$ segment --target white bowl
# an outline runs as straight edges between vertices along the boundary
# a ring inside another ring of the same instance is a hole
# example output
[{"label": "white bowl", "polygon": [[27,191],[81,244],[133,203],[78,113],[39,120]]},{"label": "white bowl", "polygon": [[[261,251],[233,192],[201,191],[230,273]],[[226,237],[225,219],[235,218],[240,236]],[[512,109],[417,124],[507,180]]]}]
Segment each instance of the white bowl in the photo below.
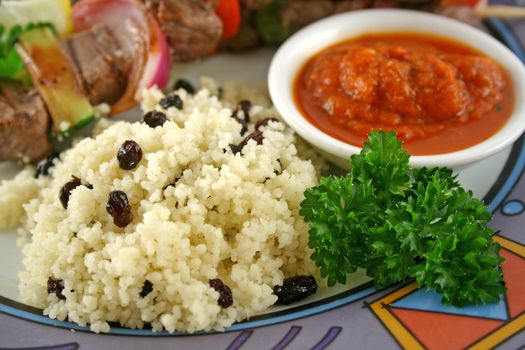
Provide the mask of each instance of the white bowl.
[{"label": "white bowl", "polygon": [[270,95],[275,106],[285,121],[290,126],[303,138],[325,154],[330,160],[343,167],[348,168],[350,155],[360,152],[361,148],[348,144],[326,134],[307,121],[297,108],[293,98],[293,86],[295,78],[307,60],[326,47],[350,38],[369,33],[378,33],[391,31],[425,33],[452,39],[465,44],[495,59],[509,73],[516,96],[514,110],[505,125],[495,134],[486,140],[471,147],[455,152],[424,156],[412,156],[409,163],[415,167],[447,166],[456,169],[488,157],[502,150],[516,140],[525,129],[525,100],[520,95],[525,89],[525,68],[519,59],[508,49],[495,39],[482,31],[457,21],[436,15],[407,10],[381,9],[348,12],[324,19],[307,26],[290,37],[279,49],[273,58],[270,66],[268,80]]}]

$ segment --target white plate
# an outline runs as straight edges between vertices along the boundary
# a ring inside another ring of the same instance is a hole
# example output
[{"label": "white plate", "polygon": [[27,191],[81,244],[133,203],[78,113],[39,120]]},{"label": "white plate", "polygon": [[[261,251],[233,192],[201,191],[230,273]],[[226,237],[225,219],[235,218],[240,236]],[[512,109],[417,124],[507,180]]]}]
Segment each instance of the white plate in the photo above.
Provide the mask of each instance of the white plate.
[{"label": "white plate", "polygon": [[[322,289],[315,295],[299,303],[294,304],[288,307],[271,307],[265,315],[232,326],[227,330],[235,330],[271,324],[328,310],[373,293],[373,288],[368,288],[370,279],[360,271],[348,279],[348,284]],[[183,77],[195,81],[202,75],[210,76],[220,81],[229,80],[242,80],[252,84],[265,84],[268,67],[274,50],[269,49],[263,49],[242,55],[222,54],[206,60],[190,64],[181,64],[174,67],[173,79]],[[0,231],[0,310],[21,317],[35,321],[63,327],[86,330],[72,323],[51,320],[40,315],[38,311],[24,306],[18,292],[18,282],[17,271],[22,269],[22,255],[16,244],[17,230]],[[483,198],[496,182],[509,157],[511,150],[510,146],[498,154],[492,156],[463,170],[459,175],[459,181],[467,188],[471,189],[477,198]],[[12,178],[19,169],[13,164],[0,164],[0,179]],[[153,335],[149,330],[128,330],[112,327],[112,333],[118,334],[141,335]],[[131,120],[140,118],[142,114],[137,110],[127,112],[124,117]]]}]

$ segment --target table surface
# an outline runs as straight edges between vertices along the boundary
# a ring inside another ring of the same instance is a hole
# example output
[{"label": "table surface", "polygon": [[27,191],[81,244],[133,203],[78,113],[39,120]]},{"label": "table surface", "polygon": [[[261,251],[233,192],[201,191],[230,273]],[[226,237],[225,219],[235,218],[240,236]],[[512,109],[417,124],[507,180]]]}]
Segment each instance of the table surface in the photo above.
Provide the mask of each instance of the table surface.
[{"label": "table surface", "polygon": [[[494,224],[504,224],[505,229],[500,233],[503,247],[502,254],[513,264],[508,263],[507,273],[522,277],[508,287],[516,291],[513,297],[510,293],[500,309],[491,308],[490,313],[495,316],[488,318],[474,311],[469,314],[440,309],[439,302],[422,307],[417,310],[402,307],[423,296],[424,292],[412,292],[413,286],[396,287],[375,293],[367,297],[324,313],[271,326],[235,332],[202,336],[166,337],[138,337],[95,334],[58,328],[39,324],[0,313],[0,348],[14,348],[43,347],[51,349],[159,349],[285,349],[383,349],[414,348],[457,349],[473,346],[479,348],[517,349],[525,347],[525,280],[525,245],[525,234],[518,229],[525,224],[525,214],[514,215],[523,211],[523,203],[520,199],[525,197],[525,178],[520,177],[511,191],[495,211]],[[525,44],[525,19],[508,22],[521,41]],[[518,212],[510,210],[517,204],[522,206]]]}]

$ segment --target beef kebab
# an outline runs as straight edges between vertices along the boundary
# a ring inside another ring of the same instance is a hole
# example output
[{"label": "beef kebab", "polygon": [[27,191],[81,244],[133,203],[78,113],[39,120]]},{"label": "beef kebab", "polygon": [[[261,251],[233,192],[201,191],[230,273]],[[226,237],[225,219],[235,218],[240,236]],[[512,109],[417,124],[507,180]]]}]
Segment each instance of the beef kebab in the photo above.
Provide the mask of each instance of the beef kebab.
[{"label": "beef kebab", "polygon": [[[262,43],[278,44],[295,31],[316,20],[340,12],[372,7],[392,7],[405,6],[441,12],[436,0],[330,0],[98,0],[82,0],[76,2],[72,9],[74,33],[64,38],[56,39],[48,29],[38,28],[29,35],[22,35],[17,45],[17,50],[31,76],[33,86],[29,89],[0,80],[0,160],[27,162],[39,160],[52,150],[47,136],[50,130],[56,134],[73,127],[81,126],[93,119],[94,105],[105,104],[111,105],[111,114],[117,114],[136,105],[141,88],[156,85],[163,88],[168,79],[170,61],[187,61],[211,55],[221,49],[240,51],[254,48]],[[471,11],[448,9],[448,14],[456,17],[459,12],[463,20],[477,22]]]},{"label": "beef kebab", "polygon": [[[105,104],[111,106],[111,114],[116,114],[135,106],[142,88],[155,85],[162,87],[166,84],[170,71],[167,44],[156,20],[140,0],[84,0],[73,7],[72,16],[75,32],[63,38],[57,38],[52,28],[40,25],[27,28],[17,37],[16,50],[32,80],[30,87],[5,81],[0,84],[1,95],[0,100],[0,160],[27,162],[39,160],[51,151],[51,147],[47,136],[50,130],[56,135],[73,128],[82,126],[94,119],[96,105]],[[115,20],[115,14],[119,14],[119,19]]]},{"label": "beef kebab", "polygon": [[476,26],[481,24],[472,7],[464,6],[452,6],[456,0],[144,0],[149,11],[157,18],[168,41],[172,60],[177,61],[189,61],[215,53],[219,49],[239,52],[251,49],[264,44],[279,44],[296,31],[313,22],[328,16],[344,12],[372,8],[393,8],[398,7],[429,11],[445,15]]}]

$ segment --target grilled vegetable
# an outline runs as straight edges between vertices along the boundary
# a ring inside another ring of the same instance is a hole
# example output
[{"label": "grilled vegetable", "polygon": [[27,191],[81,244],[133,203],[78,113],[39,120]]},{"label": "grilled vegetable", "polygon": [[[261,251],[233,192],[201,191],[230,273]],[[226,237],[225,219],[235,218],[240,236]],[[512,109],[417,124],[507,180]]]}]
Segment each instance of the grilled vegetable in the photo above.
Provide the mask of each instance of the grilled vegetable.
[{"label": "grilled vegetable", "polygon": [[239,29],[241,22],[241,14],[239,0],[219,0],[215,8],[215,12],[219,17],[223,25],[222,32],[223,38],[228,38],[232,37],[236,35]]},{"label": "grilled vegetable", "polygon": [[27,69],[47,106],[53,121],[55,133],[66,131],[72,127],[79,127],[85,125],[94,119],[94,111],[88,99],[78,87],[75,80],[73,69],[59,47],[58,39],[49,27],[36,27],[21,34],[18,39],[17,50],[25,64]]}]

